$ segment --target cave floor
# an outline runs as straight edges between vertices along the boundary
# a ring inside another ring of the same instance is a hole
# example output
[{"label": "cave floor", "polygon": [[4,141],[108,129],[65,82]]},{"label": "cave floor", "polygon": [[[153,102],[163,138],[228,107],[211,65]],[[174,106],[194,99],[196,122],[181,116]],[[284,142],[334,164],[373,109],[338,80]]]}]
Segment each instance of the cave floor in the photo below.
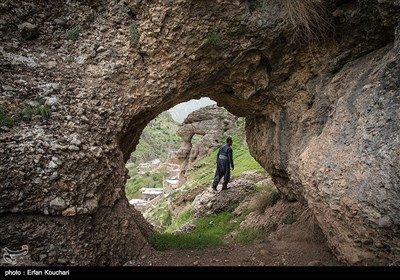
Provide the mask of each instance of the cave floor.
[{"label": "cave floor", "polygon": [[228,242],[225,246],[215,248],[197,249],[171,250],[160,252],[152,249],[144,250],[136,260],[128,262],[126,265],[131,266],[336,266],[345,265],[336,259],[327,245],[325,239],[318,233],[311,232],[303,227],[300,223],[281,228],[266,237],[246,245]]}]

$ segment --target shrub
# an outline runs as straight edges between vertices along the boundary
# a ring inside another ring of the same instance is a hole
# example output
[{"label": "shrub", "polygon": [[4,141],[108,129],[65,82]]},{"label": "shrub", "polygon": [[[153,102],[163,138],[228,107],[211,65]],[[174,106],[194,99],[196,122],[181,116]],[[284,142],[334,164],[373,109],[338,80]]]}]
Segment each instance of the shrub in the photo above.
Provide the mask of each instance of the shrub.
[{"label": "shrub", "polygon": [[17,114],[18,118],[29,120],[35,115],[38,115],[45,119],[46,119],[50,118],[51,112],[50,108],[46,105],[45,105],[43,100],[40,100],[37,105],[32,105],[25,102],[22,103],[20,108]]},{"label": "shrub", "polygon": [[270,207],[275,205],[276,204],[280,197],[279,193],[276,191],[272,191],[269,196],[268,201],[268,206],[270,206]]},{"label": "shrub", "polygon": [[209,33],[208,32],[207,39],[207,43],[213,46],[218,46],[220,42],[220,40],[218,32],[214,31],[213,31]]},{"label": "shrub", "polygon": [[130,42],[133,47],[137,48],[138,47],[139,39],[139,35],[140,37],[136,24],[132,24],[130,27]]},{"label": "shrub", "polygon": [[68,63],[68,64],[73,62],[74,60],[75,59],[71,56],[67,56],[65,59],[65,62]]},{"label": "shrub", "polygon": [[292,223],[296,222],[297,218],[294,214],[295,213],[291,212],[289,213],[283,218],[282,223],[285,224],[294,224]]},{"label": "shrub", "polygon": [[7,126],[5,127],[11,128],[16,124],[16,120],[8,115],[8,113],[5,108],[1,107],[0,108],[0,127],[3,126]]},{"label": "shrub", "polygon": [[255,204],[255,210],[259,212],[260,213],[264,213],[266,208],[274,206],[276,204],[280,197],[279,193],[277,191],[273,191],[269,192],[267,191],[261,193]]},{"label": "shrub", "polygon": [[75,28],[68,30],[66,36],[66,37],[68,40],[72,40],[74,41],[78,39],[79,38],[79,34],[80,30],[76,28]]},{"label": "shrub", "polygon": [[293,26],[294,32],[294,39],[305,40],[309,42],[315,42],[325,38],[332,28],[332,26],[327,8],[327,4],[322,0],[283,0],[284,10],[286,20]]}]

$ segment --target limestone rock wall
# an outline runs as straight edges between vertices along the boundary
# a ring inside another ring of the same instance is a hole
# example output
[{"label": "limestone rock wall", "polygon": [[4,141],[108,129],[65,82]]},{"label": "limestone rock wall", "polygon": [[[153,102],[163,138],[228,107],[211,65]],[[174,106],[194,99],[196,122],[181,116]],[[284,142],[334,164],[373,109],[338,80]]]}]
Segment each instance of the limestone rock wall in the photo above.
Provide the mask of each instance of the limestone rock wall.
[{"label": "limestone rock wall", "polygon": [[64,264],[121,264],[137,255],[146,244],[145,236],[151,230],[126,200],[123,191],[126,174],[124,163],[133,151],[146,124],[161,112],[183,101],[208,96],[237,116],[246,116],[247,138],[252,154],[271,175],[279,190],[289,199],[296,199],[309,204],[337,257],[352,263],[358,262],[389,263],[399,257],[399,139],[399,45],[395,32],[399,19],[400,7],[398,1],[374,0],[324,1],[329,32],[317,42],[297,41],[283,1],[266,0],[257,5],[252,1],[239,0],[167,1],[163,0],[77,1],[4,1],[0,5],[0,46],[1,84],[0,105],[13,113],[22,102],[44,101],[52,108],[49,120],[36,116],[11,128],[0,128],[0,247],[29,244],[33,260]]}]

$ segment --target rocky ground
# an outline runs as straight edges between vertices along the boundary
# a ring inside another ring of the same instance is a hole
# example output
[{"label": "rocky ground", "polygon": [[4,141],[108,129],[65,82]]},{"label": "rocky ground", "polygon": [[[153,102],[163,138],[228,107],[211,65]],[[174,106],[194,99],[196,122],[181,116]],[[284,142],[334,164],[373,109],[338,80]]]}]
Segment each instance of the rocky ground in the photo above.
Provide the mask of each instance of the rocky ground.
[{"label": "rocky ground", "polygon": [[[322,239],[311,242],[304,238],[306,233],[299,234],[302,230],[297,226],[292,226],[292,228],[280,231],[274,237],[270,237],[250,245],[230,244],[223,247],[198,250],[174,250],[162,252],[157,252],[150,250],[142,254],[137,261],[130,262],[126,265],[141,266],[308,266],[330,266],[343,265],[333,255]],[[293,227],[296,233],[291,233]]]},{"label": "rocky ground", "polygon": [[[268,194],[274,191],[274,186],[268,191],[255,192],[255,183],[273,185],[271,180],[262,175],[250,172],[232,181],[230,190],[214,192],[209,189],[200,188],[195,197],[192,190],[181,196],[173,202],[175,209],[179,209],[179,204],[187,206],[191,199],[193,214],[197,217],[213,215],[225,209],[233,203],[239,202],[233,213],[238,217],[247,209],[253,210],[240,225],[240,228],[258,228],[263,232],[262,236],[250,244],[240,244],[234,240],[235,231],[224,237],[225,245],[221,247],[201,249],[170,250],[161,252],[153,249],[145,249],[137,259],[126,264],[130,266],[307,266],[334,266],[343,264],[335,258],[327,244],[326,239],[317,225],[314,217],[306,206],[298,202],[290,202],[279,198],[275,205],[268,207],[267,202]],[[185,225],[175,232],[182,234],[193,229]]]}]

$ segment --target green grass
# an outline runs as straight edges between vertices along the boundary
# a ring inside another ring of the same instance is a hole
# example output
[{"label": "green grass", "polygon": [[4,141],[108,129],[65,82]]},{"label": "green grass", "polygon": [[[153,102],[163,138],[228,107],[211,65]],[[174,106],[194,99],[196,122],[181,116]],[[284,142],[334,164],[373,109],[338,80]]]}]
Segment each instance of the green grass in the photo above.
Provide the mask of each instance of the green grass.
[{"label": "green grass", "polygon": [[164,229],[170,226],[172,222],[172,217],[170,212],[168,208],[169,200],[169,198],[163,198],[157,205],[155,208],[151,208],[147,216],[147,220],[151,223],[160,227]]},{"label": "green grass", "polygon": [[127,195],[128,200],[130,200],[134,198],[139,198],[139,190],[142,188],[162,188],[163,184],[163,173],[154,172],[152,173],[147,173],[143,175],[138,175],[137,173],[137,169],[135,168],[130,168],[129,170],[129,174],[131,178],[127,180],[125,187],[126,197]]},{"label": "green grass", "polygon": [[259,172],[265,174],[266,172],[260,165],[251,155],[248,148],[247,144],[244,139],[238,136],[238,134],[234,134],[232,137],[233,141],[233,145],[232,145],[235,168],[232,172],[232,177],[238,176],[242,173],[249,170]]},{"label": "green grass", "polygon": [[175,134],[179,128],[179,124],[173,120],[169,112],[166,111],[162,113],[150,122],[142,132],[139,143],[136,147],[135,151],[132,153],[129,161],[137,164],[150,161],[155,159],[166,160],[170,151],[176,151],[179,147],[182,141],[180,137]]},{"label": "green grass", "polygon": [[68,30],[66,36],[67,39],[70,40],[76,41],[79,37],[80,30],[76,28],[71,28],[73,29]]},{"label": "green grass", "polygon": [[[232,135],[233,143],[233,147],[232,145],[235,168],[231,173],[232,178],[239,176],[246,171],[253,171],[265,174],[267,173],[251,155],[249,151],[248,146],[240,132],[242,128],[238,127],[237,131]],[[216,165],[216,157],[219,149],[217,149],[199,161],[195,163],[192,170],[188,173],[188,177],[187,182],[188,182],[187,189],[200,185],[205,184],[211,184],[214,177]]]},{"label": "green grass", "polygon": [[256,192],[269,191],[270,189],[270,187],[264,184],[260,183],[256,183],[255,186],[255,188]]},{"label": "green grass", "polygon": [[45,119],[51,118],[50,117],[51,113],[51,109],[46,105],[45,104],[44,100],[39,100],[37,105],[31,105],[25,102],[22,103],[20,108],[17,113],[18,118],[29,120],[33,117],[32,116],[38,115]]},{"label": "green grass", "polygon": [[197,134],[193,135],[193,136],[191,140],[191,143],[193,146],[200,142],[204,136],[202,135]]},{"label": "green grass", "polygon": [[231,222],[233,215],[228,212],[222,212],[214,216],[200,218],[194,221],[196,227],[192,232],[184,234],[178,234],[174,235],[170,233],[154,233],[149,239],[150,244],[157,250],[163,251],[170,249],[191,249],[211,247],[216,247],[224,244],[223,237],[237,227],[238,227],[238,223]]},{"label": "green grass", "polygon": [[175,230],[173,229],[171,230],[172,227],[177,228],[186,223],[189,219],[185,215],[187,214],[182,213],[181,221],[179,223],[174,220],[175,225],[171,227],[172,223],[172,217],[168,207],[170,200],[179,195],[180,195],[181,191],[179,190],[174,190],[169,196],[162,199],[156,204],[148,210],[146,212],[146,216],[148,221],[153,224],[165,230],[169,229],[171,231]]},{"label": "green grass", "polygon": [[204,184],[211,184],[212,181],[214,176],[215,171],[217,150],[214,150],[213,152],[209,154],[199,161],[195,163],[196,164],[192,167],[195,168],[189,172],[187,181],[190,182],[190,187],[197,186]]},{"label": "green grass", "polygon": [[189,222],[192,218],[192,209],[189,207],[180,213],[179,215],[171,224],[165,231],[165,232],[170,233],[184,225]]},{"label": "green grass", "polygon": [[244,244],[249,244],[253,242],[254,240],[259,239],[262,237],[263,237],[264,233],[263,231],[259,229],[247,228],[242,228],[244,229],[240,229],[233,239],[238,242]]},{"label": "green grass", "polygon": [[46,105],[44,100],[38,100],[35,105],[31,105],[26,102],[22,102],[19,108],[12,113],[0,106],[0,126],[6,126],[10,128],[18,124],[22,120],[26,121],[31,120],[33,116],[40,116],[44,119],[50,118],[51,114],[51,109]]}]

